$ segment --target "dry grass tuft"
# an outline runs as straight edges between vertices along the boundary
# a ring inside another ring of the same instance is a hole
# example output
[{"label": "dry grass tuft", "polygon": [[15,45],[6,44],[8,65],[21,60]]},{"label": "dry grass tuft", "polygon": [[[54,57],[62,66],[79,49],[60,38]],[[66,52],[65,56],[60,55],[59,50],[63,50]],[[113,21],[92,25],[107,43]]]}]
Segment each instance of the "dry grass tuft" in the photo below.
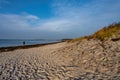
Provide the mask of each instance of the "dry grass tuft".
[{"label": "dry grass tuft", "polygon": [[104,28],[99,30],[93,34],[89,36],[86,36],[73,39],[67,42],[73,42],[80,41],[84,39],[88,39],[86,40],[93,39],[98,39],[102,41],[103,41],[110,38],[117,33],[120,32],[120,21],[119,23],[115,23],[108,26],[109,27],[104,27]]}]

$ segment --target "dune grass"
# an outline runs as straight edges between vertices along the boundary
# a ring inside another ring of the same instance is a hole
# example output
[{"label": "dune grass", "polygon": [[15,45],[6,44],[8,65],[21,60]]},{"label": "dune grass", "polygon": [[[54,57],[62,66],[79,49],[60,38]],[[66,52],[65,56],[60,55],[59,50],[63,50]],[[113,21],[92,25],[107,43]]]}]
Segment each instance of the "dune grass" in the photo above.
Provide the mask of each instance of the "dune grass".
[{"label": "dune grass", "polygon": [[119,23],[115,23],[103,28],[99,30],[93,34],[89,36],[85,36],[73,39],[68,42],[73,42],[80,41],[84,39],[88,39],[86,40],[93,39],[98,39],[103,41],[104,40],[111,38],[112,36],[118,34],[116,33],[120,33],[120,21]]},{"label": "dune grass", "polygon": [[93,38],[103,40],[110,38],[114,35],[116,35],[119,31],[120,33],[120,23],[115,23],[108,26],[109,27],[104,27],[104,28],[96,32],[92,35]]}]

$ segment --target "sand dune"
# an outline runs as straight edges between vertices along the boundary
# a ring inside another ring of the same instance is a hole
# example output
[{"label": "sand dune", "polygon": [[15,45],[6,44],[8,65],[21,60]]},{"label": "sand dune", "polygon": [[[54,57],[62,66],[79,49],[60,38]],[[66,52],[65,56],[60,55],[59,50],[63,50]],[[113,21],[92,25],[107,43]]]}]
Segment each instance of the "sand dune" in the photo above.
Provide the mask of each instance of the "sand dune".
[{"label": "sand dune", "polygon": [[84,41],[73,43],[69,43],[65,42],[54,44],[38,47],[26,49],[20,49],[13,51],[5,52],[1,52],[0,55],[0,79],[3,80],[92,80],[90,79],[96,80],[100,79],[105,80],[111,79],[112,80],[119,80],[120,78],[120,41],[112,42],[114,41],[108,41],[104,42],[104,43],[98,40],[92,40],[88,41],[86,40],[82,40]]}]

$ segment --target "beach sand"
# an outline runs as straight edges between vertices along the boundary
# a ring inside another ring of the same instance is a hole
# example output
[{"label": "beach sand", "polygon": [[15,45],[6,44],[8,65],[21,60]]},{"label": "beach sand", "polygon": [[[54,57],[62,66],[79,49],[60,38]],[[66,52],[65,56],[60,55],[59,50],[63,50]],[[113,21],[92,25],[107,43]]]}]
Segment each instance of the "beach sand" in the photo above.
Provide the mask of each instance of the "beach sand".
[{"label": "beach sand", "polygon": [[[100,79],[105,80],[110,79],[114,80],[118,80],[118,79],[120,75],[119,69],[120,65],[118,61],[120,61],[120,47],[116,47],[119,46],[120,46],[120,41],[116,42],[109,41],[111,42],[107,43],[104,43],[105,49],[101,46],[101,42],[99,41],[93,41],[95,40],[88,41],[84,40],[84,41],[77,43],[70,43],[64,42],[36,47],[25,49],[18,49],[13,51],[3,52],[0,53],[0,80],[89,80],[93,79],[96,80]],[[114,55],[113,53],[114,51]]]},{"label": "beach sand", "polygon": [[[12,80],[44,80],[54,80],[65,79],[65,76],[67,80],[69,77],[73,77],[75,74],[73,75],[72,73],[74,66],[71,66],[71,61],[72,59],[67,58],[69,57],[64,58],[64,56],[61,52],[61,54],[57,54],[57,51],[62,48],[68,46],[67,43],[64,42],[64,43],[53,44],[40,47],[31,48],[27,49],[19,49],[14,51],[4,52],[0,53],[0,79],[5,80],[11,79]],[[69,71],[65,70],[66,65],[67,66],[72,70]]]}]

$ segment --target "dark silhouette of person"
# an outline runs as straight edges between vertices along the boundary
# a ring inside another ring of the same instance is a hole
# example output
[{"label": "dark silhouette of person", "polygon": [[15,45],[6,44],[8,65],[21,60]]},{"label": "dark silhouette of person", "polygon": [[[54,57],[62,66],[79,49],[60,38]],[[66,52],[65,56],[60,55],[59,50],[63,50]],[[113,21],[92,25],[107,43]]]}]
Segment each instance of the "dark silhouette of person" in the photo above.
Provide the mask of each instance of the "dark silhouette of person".
[{"label": "dark silhouette of person", "polygon": [[23,45],[25,45],[25,41],[23,41]]}]

